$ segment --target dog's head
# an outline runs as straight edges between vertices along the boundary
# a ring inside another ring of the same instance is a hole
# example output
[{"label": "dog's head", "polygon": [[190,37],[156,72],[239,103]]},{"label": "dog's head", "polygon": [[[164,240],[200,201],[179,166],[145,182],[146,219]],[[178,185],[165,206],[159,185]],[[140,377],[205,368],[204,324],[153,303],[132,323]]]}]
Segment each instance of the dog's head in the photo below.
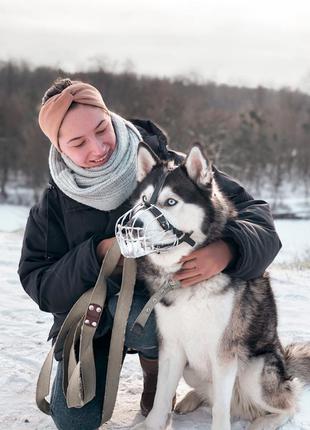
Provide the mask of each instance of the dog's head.
[{"label": "dog's head", "polygon": [[[224,204],[225,200],[221,195],[213,177],[212,165],[204,155],[201,146],[197,144],[193,146],[181,165],[176,166],[171,162],[162,162],[147,145],[141,143],[138,148],[137,175],[138,184],[131,198],[132,206],[138,208],[133,222],[142,229],[147,227],[147,237],[158,246],[158,253],[154,253],[149,256],[155,263],[166,266],[178,261],[180,257],[189,253],[195,248],[214,240],[219,236],[225,223],[224,210],[220,202]],[[182,240],[168,250],[164,248],[172,244],[176,237],[175,232],[181,237],[183,232],[190,240]],[[149,210],[150,205],[154,205],[160,212]],[[170,228],[163,234],[165,222]],[[159,252],[162,245],[166,252]]]}]

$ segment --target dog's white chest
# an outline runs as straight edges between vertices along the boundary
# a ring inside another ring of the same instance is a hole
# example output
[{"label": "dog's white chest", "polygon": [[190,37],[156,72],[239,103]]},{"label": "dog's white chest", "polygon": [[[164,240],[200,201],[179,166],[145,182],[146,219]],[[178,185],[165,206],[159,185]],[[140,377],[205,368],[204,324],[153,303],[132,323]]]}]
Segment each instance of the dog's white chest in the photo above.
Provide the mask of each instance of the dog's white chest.
[{"label": "dog's white chest", "polygon": [[230,319],[233,306],[233,290],[223,291],[224,288],[230,281],[226,275],[220,274],[208,281],[189,288],[184,288],[171,294],[174,300],[173,304],[167,307],[162,304],[156,305],[157,324],[164,344],[169,345],[173,348],[182,348],[185,353],[190,366],[201,368],[206,366],[212,354],[216,354],[216,352],[224,331]]}]

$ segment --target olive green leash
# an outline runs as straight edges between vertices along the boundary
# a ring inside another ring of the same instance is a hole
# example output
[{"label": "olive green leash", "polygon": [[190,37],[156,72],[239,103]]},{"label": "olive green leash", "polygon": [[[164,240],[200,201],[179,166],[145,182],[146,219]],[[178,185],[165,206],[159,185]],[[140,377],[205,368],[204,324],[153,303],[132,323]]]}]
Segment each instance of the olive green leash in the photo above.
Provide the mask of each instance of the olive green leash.
[{"label": "olive green leash", "polygon": [[[82,295],[72,308],[62,325],[53,347],[46,357],[38,378],[36,394],[36,402],[39,409],[46,414],[51,415],[50,403],[46,399],[50,391],[50,384],[54,353],[61,350],[64,363],[63,388],[68,407],[80,408],[93,399],[96,393],[96,373],[93,346],[93,339],[100,320],[105,303],[107,291],[106,281],[116,267],[121,255],[117,240],[107,253],[102,264],[98,278],[94,287]],[[108,363],[102,419],[101,424],[109,420],[112,416],[117,394],[122,363],[125,334],[128,316],[131,306],[136,276],[136,263],[134,259],[124,259],[122,283],[112,330]],[[76,358],[75,347],[79,341],[79,352],[78,359]]]}]

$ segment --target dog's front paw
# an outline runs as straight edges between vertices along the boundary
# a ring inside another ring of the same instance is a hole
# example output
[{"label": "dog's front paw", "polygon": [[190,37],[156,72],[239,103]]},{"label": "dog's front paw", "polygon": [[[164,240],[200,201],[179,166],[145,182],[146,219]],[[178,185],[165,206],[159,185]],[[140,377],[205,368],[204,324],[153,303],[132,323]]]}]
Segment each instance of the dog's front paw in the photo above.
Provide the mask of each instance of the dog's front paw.
[{"label": "dog's front paw", "polygon": [[187,395],[174,407],[174,412],[178,414],[186,414],[195,410],[203,403],[203,401],[194,390],[187,393]]}]

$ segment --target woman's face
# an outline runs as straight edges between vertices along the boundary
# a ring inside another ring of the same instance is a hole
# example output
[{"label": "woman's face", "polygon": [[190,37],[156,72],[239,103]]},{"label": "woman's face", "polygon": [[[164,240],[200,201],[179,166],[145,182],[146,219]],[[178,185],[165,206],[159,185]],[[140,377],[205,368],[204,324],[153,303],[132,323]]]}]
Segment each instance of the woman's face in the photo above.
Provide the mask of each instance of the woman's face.
[{"label": "woman's face", "polygon": [[109,159],[116,147],[116,136],[112,125],[111,118],[104,110],[96,107],[80,104],[69,110],[64,119],[60,128],[58,140],[60,151],[70,158],[77,165],[84,168],[96,167],[104,165]]}]

